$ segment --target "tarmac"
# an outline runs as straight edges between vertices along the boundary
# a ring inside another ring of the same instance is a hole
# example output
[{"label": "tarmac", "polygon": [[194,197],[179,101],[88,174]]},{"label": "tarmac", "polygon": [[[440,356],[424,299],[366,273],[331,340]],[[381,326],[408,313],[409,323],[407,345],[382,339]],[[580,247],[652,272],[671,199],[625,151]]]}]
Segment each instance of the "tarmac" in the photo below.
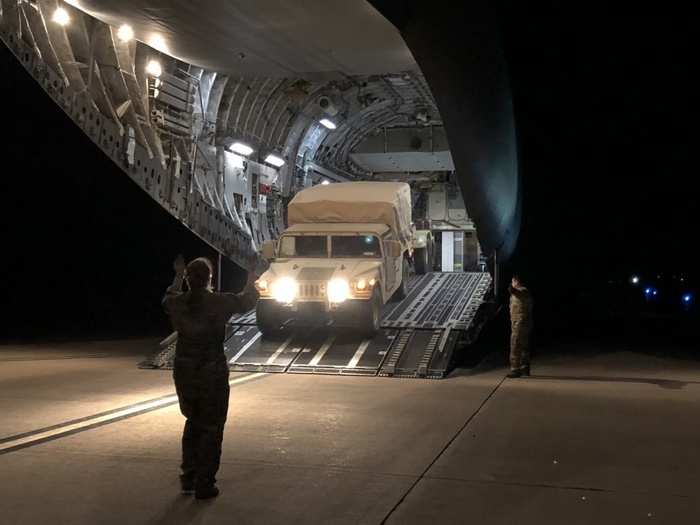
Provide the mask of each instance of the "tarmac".
[{"label": "tarmac", "polygon": [[215,500],[200,502],[178,493],[179,441],[183,420],[175,401],[171,372],[137,369],[136,363],[156,346],[156,340],[129,340],[103,342],[0,346],[0,523],[5,524],[424,524],[695,524],[700,523],[700,416],[700,358],[664,356],[663,349],[652,354],[587,345],[547,355],[534,363],[532,378],[505,379],[506,369],[488,360],[472,370],[459,369],[443,380],[284,374],[231,374],[231,400],[218,485],[223,493]]}]

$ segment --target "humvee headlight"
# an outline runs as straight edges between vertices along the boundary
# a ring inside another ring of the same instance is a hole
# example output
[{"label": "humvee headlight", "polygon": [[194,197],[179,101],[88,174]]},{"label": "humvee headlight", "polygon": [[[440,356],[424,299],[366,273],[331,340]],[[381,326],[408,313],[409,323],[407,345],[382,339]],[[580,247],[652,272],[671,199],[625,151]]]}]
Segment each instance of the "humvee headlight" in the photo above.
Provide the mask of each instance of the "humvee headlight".
[{"label": "humvee headlight", "polygon": [[376,280],[373,278],[371,279],[370,279],[369,283],[370,287],[372,287],[376,284]]},{"label": "humvee headlight", "polygon": [[361,291],[366,289],[367,285],[367,283],[365,279],[359,279],[356,284],[356,288]]},{"label": "humvee headlight", "polygon": [[268,284],[267,280],[263,279],[256,281],[256,288],[257,288],[259,292],[264,292],[268,291]]},{"label": "humvee headlight", "polygon": [[274,281],[271,286],[271,293],[273,298],[277,301],[284,304],[288,304],[293,302],[296,296],[297,290],[297,284],[295,280],[289,277],[283,277]]},{"label": "humvee headlight", "polygon": [[350,295],[350,289],[348,281],[344,279],[340,278],[336,278],[329,281],[327,294],[329,302],[334,303],[341,303],[345,301]]}]

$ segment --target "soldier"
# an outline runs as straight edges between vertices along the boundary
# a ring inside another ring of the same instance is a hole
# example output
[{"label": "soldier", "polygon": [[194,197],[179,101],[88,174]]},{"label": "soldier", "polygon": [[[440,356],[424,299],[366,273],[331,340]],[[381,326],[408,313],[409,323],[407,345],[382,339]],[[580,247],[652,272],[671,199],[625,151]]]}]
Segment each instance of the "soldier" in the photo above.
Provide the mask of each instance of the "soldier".
[{"label": "soldier", "polygon": [[510,344],[510,364],[511,370],[507,377],[514,378],[530,375],[530,337],[533,321],[533,300],[530,291],[526,288],[518,275],[514,275],[509,288],[510,298],[511,335]]},{"label": "soldier", "polygon": [[[212,263],[204,257],[191,261],[186,268],[181,254],[174,262],[175,278],[165,295],[163,305],[178,335],[174,364],[174,379],[181,411],[186,419],[182,440],[182,473],[180,477],[183,495],[194,493],[197,499],[215,498],[220,492],[215,484],[215,476],[219,467],[224,426],[227,417],[229,397],[228,365],[223,346],[226,323],[233,314],[246,312],[254,308],[257,298],[257,292],[254,287],[254,273],[250,272],[246,286],[241,294],[212,293],[211,289]],[[183,279],[187,281],[189,291],[182,293],[182,288]]]}]

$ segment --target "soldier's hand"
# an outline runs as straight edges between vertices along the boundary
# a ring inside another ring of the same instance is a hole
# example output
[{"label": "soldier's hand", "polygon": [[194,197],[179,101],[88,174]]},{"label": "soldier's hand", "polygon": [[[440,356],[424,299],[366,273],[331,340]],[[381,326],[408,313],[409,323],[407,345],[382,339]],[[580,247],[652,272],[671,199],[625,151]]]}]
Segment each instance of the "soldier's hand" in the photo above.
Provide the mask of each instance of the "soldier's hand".
[{"label": "soldier's hand", "polygon": [[179,275],[183,275],[186,267],[185,262],[184,256],[180,253],[176,258],[173,263],[173,268],[176,274]]}]

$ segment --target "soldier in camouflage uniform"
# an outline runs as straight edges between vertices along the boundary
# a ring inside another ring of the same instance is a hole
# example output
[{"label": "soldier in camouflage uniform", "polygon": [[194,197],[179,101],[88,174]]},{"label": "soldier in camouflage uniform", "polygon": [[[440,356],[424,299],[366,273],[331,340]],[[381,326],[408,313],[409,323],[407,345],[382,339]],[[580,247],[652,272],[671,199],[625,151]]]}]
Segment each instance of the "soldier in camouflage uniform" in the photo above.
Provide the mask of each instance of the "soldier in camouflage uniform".
[{"label": "soldier in camouflage uniform", "polygon": [[531,293],[523,284],[517,275],[512,278],[510,289],[510,299],[511,336],[510,343],[510,364],[511,370],[507,377],[514,378],[530,375],[530,338],[533,321],[533,301]]},{"label": "soldier in camouflage uniform", "polygon": [[[253,285],[254,274],[250,271],[248,282],[242,294],[212,293],[211,288],[212,266],[207,258],[194,259],[185,269],[184,259],[180,255],[174,264],[176,275],[173,283],[167,290],[162,303],[178,335],[174,364],[174,379],[181,411],[186,419],[182,440],[182,466],[181,484],[183,493],[194,493],[196,498],[203,499],[217,496],[219,492],[215,484],[215,476],[219,467],[224,426],[227,417],[229,397],[228,365],[223,346],[226,323],[234,313],[245,313],[255,307],[257,293]],[[186,279],[189,288],[188,292],[182,292],[182,282]]]}]

